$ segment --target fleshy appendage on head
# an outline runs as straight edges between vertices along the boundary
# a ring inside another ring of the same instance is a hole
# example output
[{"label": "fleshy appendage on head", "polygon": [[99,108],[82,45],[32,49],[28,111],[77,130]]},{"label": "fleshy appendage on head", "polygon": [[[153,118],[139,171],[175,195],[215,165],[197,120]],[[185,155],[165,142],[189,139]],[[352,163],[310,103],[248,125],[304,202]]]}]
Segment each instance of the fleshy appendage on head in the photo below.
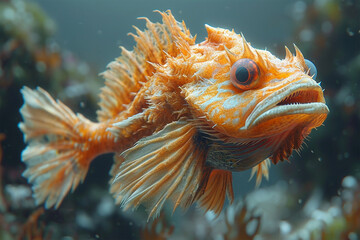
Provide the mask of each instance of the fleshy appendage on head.
[{"label": "fleshy appendage on head", "polygon": [[[210,137],[216,132],[215,140],[210,148],[207,160],[207,164],[213,167],[233,171],[241,171],[256,166],[265,170],[266,163],[261,161],[270,158],[274,164],[281,160],[287,160],[293,149],[299,149],[303,141],[313,128],[320,126],[326,118],[329,111],[325,103],[322,89],[312,76],[316,71],[310,61],[305,60],[299,49],[295,46],[296,53],[295,57],[286,47],[286,57],[282,60],[277,58],[267,51],[255,49],[247,42],[243,36],[236,34],[232,31],[206,26],[208,33],[208,40],[198,45],[199,51],[213,56],[207,57],[214,60],[210,73],[208,65],[204,76],[199,76],[202,80],[185,85],[183,89],[186,99],[196,115],[203,120],[203,123],[211,127],[211,131],[204,130]],[[213,52],[203,50],[212,45]]]}]

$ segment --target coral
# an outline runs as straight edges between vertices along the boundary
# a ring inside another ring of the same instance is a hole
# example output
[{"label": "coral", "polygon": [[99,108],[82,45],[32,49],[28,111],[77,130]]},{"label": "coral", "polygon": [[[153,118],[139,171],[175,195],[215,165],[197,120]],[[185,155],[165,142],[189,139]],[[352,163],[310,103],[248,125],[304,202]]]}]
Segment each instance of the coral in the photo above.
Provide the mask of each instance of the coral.
[{"label": "coral", "polygon": [[142,229],[140,239],[143,240],[164,240],[168,239],[169,236],[171,236],[174,230],[174,226],[168,226],[168,225],[164,216],[164,214],[160,214],[159,218],[154,219],[150,224],[148,224]]},{"label": "coral", "polygon": [[237,203],[232,205],[227,208],[225,215],[225,222],[228,230],[224,234],[224,240],[251,240],[255,239],[255,236],[259,233],[261,221],[261,216],[255,216],[253,211],[249,210],[243,202],[239,201]]},{"label": "coral", "polygon": [[44,222],[42,222],[39,227],[39,222],[38,220],[40,216],[44,213],[44,208],[40,207],[31,214],[28,219],[26,223],[22,226],[20,231],[17,237],[18,240],[26,239],[27,240],[47,240],[51,239],[51,233],[47,234],[44,233]]},{"label": "coral", "polygon": [[[20,240],[24,239],[29,240],[43,240],[50,239],[51,235],[47,235],[47,237],[43,238],[44,234],[44,223],[42,223],[40,227],[38,224],[38,220],[40,216],[44,213],[44,209],[42,207],[36,210],[28,217],[27,221],[23,224],[16,222],[10,222],[7,220],[15,215],[10,211],[12,210],[14,211],[12,204],[14,203],[8,200],[3,192],[2,180],[3,176],[2,162],[3,156],[2,141],[5,140],[5,134],[0,133],[0,214],[0,238],[9,240],[14,239]],[[10,230],[12,229],[20,232],[17,234],[13,231]]]}]

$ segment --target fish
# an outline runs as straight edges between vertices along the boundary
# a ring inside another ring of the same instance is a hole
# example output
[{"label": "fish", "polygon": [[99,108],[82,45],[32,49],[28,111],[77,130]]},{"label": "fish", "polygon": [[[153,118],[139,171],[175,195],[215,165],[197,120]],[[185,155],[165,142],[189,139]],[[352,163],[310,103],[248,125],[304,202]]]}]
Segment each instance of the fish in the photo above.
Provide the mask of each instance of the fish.
[{"label": "fish", "polygon": [[42,88],[31,89],[25,86],[21,90],[24,102],[20,110],[22,121],[18,124],[27,145],[20,155],[27,168],[22,175],[32,184],[33,196],[38,205],[44,204],[46,208],[58,208],[69,192],[73,192],[84,180],[92,161],[101,154],[114,153],[114,162],[110,172],[110,192],[123,209],[134,209],[141,205],[145,206],[149,218],[158,216],[165,203],[171,203],[174,211],[179,207],[185,210],[194,203],[205,212],[210,211],[219,215],[227,198],[230,203],[234,200],[232,173],[251,169],[258,185],[263,177],[268,178],[270,164],[288,160],[294,150],[299,151],[303,142],[313,129],[322,125],[329,112],[320,84],[315,80],[316,68],[294,44],[295,55],[285,46],[286,57],[282,60],[268,51],[254,48],[242,35],[230,30],[205,25],[208,37],[198,44],[184,22],[178,22],[169,10],[164,12],[158,11],[163,21],[154,23],[142,16],[146,23],[144,31],[134,26],[136,33],[130,33],[136,44],[131,51],[121,47],[121,56],[110,63],[102,74],[105,86],[101,88],[97,121],[91,121],[80,113],[76,114],[59,100],[55,100]]}]

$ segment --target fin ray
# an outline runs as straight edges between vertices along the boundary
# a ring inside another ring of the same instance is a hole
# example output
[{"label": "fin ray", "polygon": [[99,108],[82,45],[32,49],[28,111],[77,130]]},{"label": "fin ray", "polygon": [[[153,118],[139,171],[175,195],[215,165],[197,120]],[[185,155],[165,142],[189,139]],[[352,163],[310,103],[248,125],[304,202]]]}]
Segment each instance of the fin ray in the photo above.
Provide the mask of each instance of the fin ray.
[{"label": "fin ray", "polygon": [[251,180],[254,176],[256,172],[256,186],[257,188],[260,184],[263,176],[268,180],[269,179],[269,175],[270,159],[268,158],[258,164],[252,168],[251,175],[249,180]]},{"label": "fin ray", "polygon": [[85,118],[72,112],[69,108],[59,101],[55,101],[46,91],[40,88],[35,90],[25,87],[21,90],[24,100],[24,104],[20,111],[23,118],[23,122],[19,123],[19,128],[23,132],[25,141],[29,145],[22,151],[22,161],[26,164],[27,168],[23,174],[33,186],[34,197],[37,204],[45,203],[46,208],[54,207],[58,208],[64,198],[70,190],[74,190],[85,178],[91,158],[84,149],[82,150],[81,137],[75,129],[77,125],[85,123]]},{"label": "fin ray", "polygon": [[165,12],[167,13],[160,12],[162,19],[162,23],[153,23],[146,18],[146,29],[142,31],[135,27],[136,35],[131,33],[136,43],[136,45],[131,52],[121,47],[122,55],[114,61],[109,64],[106,71],[102,75],[105,80],[105,86],[101,89],[100,98],[100,109],[97,113],[99,122],[115,117],[121,112],[126,109],[126,105],[130,103],[134,98],[134,94],[140,90],[142,83],[146,82],[148,77],[152,76],[154,71],[154,64],[164,64],[168,55],[175,56],[180,52],[178,45],[185,46],[191,45],[195,43],[195,39],[191,35],[185,24],[180,24],[175,20],[170,11]]},{"label": "fin ray", "polygon": [[[175,203],[175,208],[179,205],[186,207],[188,202],[193,201],[200,182],[205,157],[204,153],[193,141],[193,137],[197,132],[196,128],[187,122],[183,121],[178,121],[169,124],[163,129],[149,137],[139,140],[137,144],[123,153],[124,163],[119,167],[118,172],[111,187],[111,191],[115,197],[125,208],[136,207],[141,203],[147,203],[150,212],[149,217],[158,215],[166,200],[171,198]],[[135,165],[140,166],[136,171],[132,170]],[[187,192],[183,191],[183,186],[187,186]],[[127,174],[130,170],[131,174]],[[193,179],[197,181],[189,181]]]},{"label": "fin ray", "polygon": [[226,195],[227,195],[231,203],[233,201],[234,197],[232,183],[232,173],[229,171],[216,169],[212,169],[207,180],[205,188],[199,191],[204,191],[202,195],[200,195],[198,201],[199,201],[199,205],[207,211],[211,210],[217,215],[219,215],[221,211],[224,204]]}]

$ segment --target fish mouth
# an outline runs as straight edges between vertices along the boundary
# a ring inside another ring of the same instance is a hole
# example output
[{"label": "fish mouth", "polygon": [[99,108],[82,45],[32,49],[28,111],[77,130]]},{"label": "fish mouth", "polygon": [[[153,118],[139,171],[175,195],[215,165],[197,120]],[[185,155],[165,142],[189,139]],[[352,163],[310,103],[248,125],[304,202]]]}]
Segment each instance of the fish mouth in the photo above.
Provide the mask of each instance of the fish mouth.
[{"label": "fish mouth", "polygon": [[257,105],[247,119],[243,128],[246,129],[256,126],[268,120],[289,115],[303,114],[314,115],[328,114],[329,110],[325,103],[322,90],[319,84],[312,80],[304,78],[294,82],[279,90],[274,92],[257,104]]}]

